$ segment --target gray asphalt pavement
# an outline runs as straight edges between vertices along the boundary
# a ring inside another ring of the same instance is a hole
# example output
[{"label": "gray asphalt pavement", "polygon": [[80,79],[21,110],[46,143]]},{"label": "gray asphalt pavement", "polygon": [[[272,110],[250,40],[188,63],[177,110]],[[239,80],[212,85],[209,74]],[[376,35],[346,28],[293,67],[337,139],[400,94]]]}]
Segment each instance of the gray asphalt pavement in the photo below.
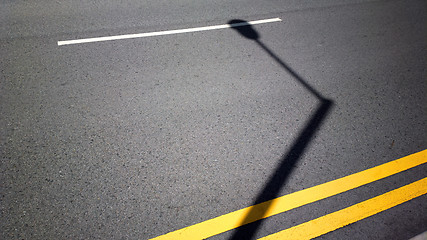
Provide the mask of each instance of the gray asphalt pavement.
[{"label": "gray asphalt pavement", "polygon": [[[255,203],[301,190],[354,173],[427,149],[427,40],[427,2],[422,0],[360,1],[221,0],[205,1],[178,0],[174,1],[10,1],[0,2],[0,79],[1,239],[148,239],[249,206]],[[341,209],[426,177],[426,164],[356,189],[267,219],[248,228],[256,230],[248,235],[249,229],[228,231],[211,239],[230,239],[239,232],[248,238],[259,238]],[[320,237],[318,239],[409,239],[427,230],[427,195],[423,196]],[[278,17],[283,21],[252,26],[260,38],[256,41],[246,38],[234,29],[227,29],[143,38],[60,46],[56,43],[63,40],[219,25],[238,19],[247,21]],[[308,88],[316,90],[323,98],[316,97]],[[331,104],[323,105],[326,98]]]}]

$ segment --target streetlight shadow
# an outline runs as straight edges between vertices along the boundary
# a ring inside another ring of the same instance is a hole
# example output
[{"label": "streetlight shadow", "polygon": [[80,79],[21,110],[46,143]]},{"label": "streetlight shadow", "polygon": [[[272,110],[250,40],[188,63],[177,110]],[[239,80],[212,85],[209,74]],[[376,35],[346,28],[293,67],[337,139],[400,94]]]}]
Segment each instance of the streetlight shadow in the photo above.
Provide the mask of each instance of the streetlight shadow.
[{"label": "streetlight shadow", "polygon": [[[310,118],[287,153],[284,154],[279,164],[262,190],[260,191],[252,205],[258,204],[278,197],[280,191],[286,182],[295,165],[302,156],[316,132],[319,130],[322,123],[333,106],[333,101],[324,97],[296,72],[278,57],[265,45],[260,40],[260,35],[254,30],[250,24],[243,20],[229,20],[230,27],[246,38],[254,41],[263,49],[293,77],[298,82],[320,101],[315,111]],[[256,233],[260,227],[265,217],[265,213],[269,210],[269,206],[261,210],[250,211],[241,222],[243,226],[236,229],[233,234],[230,240],[253,239]]]}]

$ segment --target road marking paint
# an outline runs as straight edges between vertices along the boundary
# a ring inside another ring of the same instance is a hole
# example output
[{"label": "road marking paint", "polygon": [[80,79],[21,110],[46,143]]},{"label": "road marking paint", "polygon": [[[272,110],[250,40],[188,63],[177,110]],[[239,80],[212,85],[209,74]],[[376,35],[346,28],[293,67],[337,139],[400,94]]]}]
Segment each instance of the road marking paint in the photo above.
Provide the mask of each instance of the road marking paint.
[{"label": "road marking paint", "polygon": [[187,240],[196,239],[204,239],[230,230],[255,221],[265,218],[329,197],[358,187],[395,174],[417,166],[427,162],[427,150],[422,151],[372,168],[351,175],[296,192],[271,200],[226,214],[206,221],[153,238],[152,240],[173,240],[183,239]]},{"label": "road marking paint", "polygon": [[267,236],[259,239],[260,240],[291,239],[311,239],[322,235],[358,221],[376,214],[396,206],[412,199],[418,197],[427,193],[427,178],[423,178],[423,179],[394,190],[346,208],[318,218],[290,228]]},{"label": "road marking paint", "polygon": [[117,40],[137,38],[156,36],[186,33],[204,31],[221,29],[228,28],[259,24],[283,21],[279,18],[270,18],[272,19],[267,19],[231,24],[216,25],[203,27],[190,28],[184,29],[170,30],[154,32],[142,33],[121,35],[102,37],[89,38],[72,40],[58,41],[58,46],[65,45],[85,43],[94,42],[108,41]]}]

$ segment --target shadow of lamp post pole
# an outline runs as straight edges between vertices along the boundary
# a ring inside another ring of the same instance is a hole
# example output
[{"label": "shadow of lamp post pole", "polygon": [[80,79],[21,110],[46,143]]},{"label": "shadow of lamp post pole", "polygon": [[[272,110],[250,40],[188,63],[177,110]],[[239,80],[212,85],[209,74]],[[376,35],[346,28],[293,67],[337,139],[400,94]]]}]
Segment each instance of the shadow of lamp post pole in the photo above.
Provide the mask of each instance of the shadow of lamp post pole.
[{"label": "shadow of lamp post pole", "polygon": [[[259,193],[253,205],[273,199],[277,197],[280,191],[286,182],[295,165],[301,157],[315,134],[319,129],[324,119],[325,119],[333,104],[332,101],[324,97],[312,87],[296,72],[278,57],[266,46],[259,40],[260,36],[252,27],[250,24],[242,20],[233,20],[229,22],[230,26],[240,34],[246,38],[254,41],[265,51],[288,73],[307,90],[319,100],[319,105],[308,121],[287,153],[282,158],[279,164],[264,187]],[[235,230],[230,240],[253,239],[260,226],[269,207],[269,206],[260,210],[259,208],[254,211],[250,211],[241,222],[243,226]]]}]

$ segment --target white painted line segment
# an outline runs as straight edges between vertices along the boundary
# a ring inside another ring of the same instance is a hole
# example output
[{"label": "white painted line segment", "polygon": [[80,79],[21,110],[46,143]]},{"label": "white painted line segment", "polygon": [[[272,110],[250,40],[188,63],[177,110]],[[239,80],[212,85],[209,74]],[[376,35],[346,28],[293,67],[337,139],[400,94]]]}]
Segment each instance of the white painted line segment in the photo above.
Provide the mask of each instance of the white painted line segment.
[{"label": "white painted line segment", "polygon": [[273,18],[269,19],[258,20],[246,22],[231,24],[216,25],[212,26],[200,27],[183,29],[171,30],[154,32],[131,34],[121,35],[102,37],[89,38],[72,40],[58,41],[58,46],[76,44],[95,42],[107,41],[127,39],[148,37],[155,36],[167,35],[185,33],[204,31],[221,29],[228,28],[259,24],[283,21],[279,18]]}]

